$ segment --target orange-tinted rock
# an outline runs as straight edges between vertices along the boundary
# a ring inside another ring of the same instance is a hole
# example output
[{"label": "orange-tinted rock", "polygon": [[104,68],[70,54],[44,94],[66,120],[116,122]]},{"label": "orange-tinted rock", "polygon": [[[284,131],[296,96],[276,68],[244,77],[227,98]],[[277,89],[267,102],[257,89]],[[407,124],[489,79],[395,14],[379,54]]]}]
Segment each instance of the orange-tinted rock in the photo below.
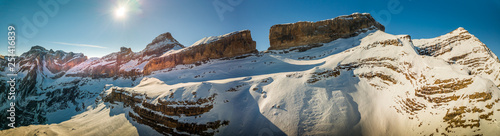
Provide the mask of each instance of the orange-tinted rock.
[{"label": "orange-tinted rock", "polygon": [[227,58],[239,56],[245,54],[257,52],[256,47],[256,42],[252,40],[251,34],[249,30],[243,30],[216,37],[208,37],[215,40],[208,42],[202,42],[203,40],[207,40],[207,37],[197,42],[198,44],[193,45],[178,52],[162,57],[153,59],[145,66],[144,71],[145,74],[148,74],[153,71],[174,67],[180,64],[193,64],[197,62],[202,62],[211,59]]},{"label": "orange-tinted rock", "polygon": [[385,27],[376,21],[370,14],[365,13],[361,14],[359,13],[355,13],[351,15],[337,17],[333,19],[326,20],[315,22],[300,22],[288,24],[280,24],[272,26],[270,30],[270,34],[269,38],[270,42],[270,46],[269,50],[273,50],[286,49],[292,47],[305,45],[322,43],[326,43],[330,42],[339,38],[345,38],[355,36],[359,34],[368,30],[378,29],[379,30],[385,31]]},{"label": "orange-tinted rock", "polygon": [[[135,66],[139,65],[154,58],[158,57],[171,50],[176,49],[181,49],[185,47],[172,37],[171,33],[167,32],[162,34],[158,36],[141,51],[139,52],[134,52],[129,48],[125,47],[121,47],[119,52],[115,52],[110,54],[103,57],[98,60],[92,62],[88,65],[83,68],[82,72],[75,74],[68,74],[67,76],[89,77],[96,78],[108,78],[112,77],[115,78],[119,77],[130,78],[134,79],[137,77],[142,75],[140,68],[128,70],[121,69],[128,63],[132,61],[136,61]],[[107,63],[104,65],[99,65],[102,63]]]},{"label": "orange-tinted rock", "polygon": [[[75,66],[87,60],[87,57],[80,53],[66,52],[59,50],[55,51],[51,50],[47,50],[44,48],[40,46],[33,46],[30,50],[22,55],[24,57],[24,61],[35,61],[37,58],[40,63],[39,65],[45,65],[50,72],[55,73],[53,74],[58,73],[62,71],[66,71]],[[45,64],[41,63],[41,62],[45,62]]]}]

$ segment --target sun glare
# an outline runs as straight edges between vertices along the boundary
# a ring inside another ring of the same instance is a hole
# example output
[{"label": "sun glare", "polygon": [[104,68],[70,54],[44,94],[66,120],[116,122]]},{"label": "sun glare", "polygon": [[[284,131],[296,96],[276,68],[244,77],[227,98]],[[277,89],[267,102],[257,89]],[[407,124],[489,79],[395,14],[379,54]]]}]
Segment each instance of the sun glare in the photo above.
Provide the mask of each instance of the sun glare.
[{"label": "sun glare", "polygon": [[119,18],[121,18],[125,17],[127,10],[127,8],[123,6],[121,7],[120,7],[116,9],[115,10],[115,16]]}]

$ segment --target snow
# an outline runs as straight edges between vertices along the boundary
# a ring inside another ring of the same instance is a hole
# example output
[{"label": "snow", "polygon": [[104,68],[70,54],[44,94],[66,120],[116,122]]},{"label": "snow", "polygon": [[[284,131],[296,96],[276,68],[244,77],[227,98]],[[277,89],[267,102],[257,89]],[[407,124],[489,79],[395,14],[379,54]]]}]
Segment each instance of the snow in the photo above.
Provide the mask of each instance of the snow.
[{"label": "snow", "polygon": [[[485,72],[491,69],[500,69],[500,64],[497,56],[482,43],[473,35],[463,28],[461,26],[455,30],[449,33],[435,38],[428,39],[424,39],[412,40],[416,47],[423,48],[429,47],[438,44],[450,44],[445,48],[441,49],[438,51],[448,50],[452,50],[448,52],[437,56],[437,58],[445,60],[449,60],[454,57],[463,55],[468,54],[464,59],[467,60],[490,58],[483,65],[477,66],[464,66],[471,71],[478,71],[478,69],[484,69]],[[500,85],[500,79],[496,76],[500,75],[500,71],[494,70],[491,74],[485,73],[479,73],[479,75],[485,78],[491,79],[496,85]],[[460,36],[464,37],[468,36],[472,37],[468,39],[456,40],[455,37],[460,37]],[[459,60],[454,64],[459,65],[465,60]],[[456,41],[446,41],[446,39],[452,39]]]},{"label": "snow", "polygon": [[0,131],[0,135],[80,135],[84,136],[103,135],[126,136],[137,136],[138,134],[137,130],[129,121],[126,117],[124,113],[116,115],[110,115],[111,109],[110,107],[106,107],[104,104],[100,104],[96,108],[75,116],[69,120],[59,124],[41,125],[35,125],[20,127],[15,129],[11,129],[3,131]]},{"label": "snow", "polygon": [[172,54],[176,53],[182,50],[183,48],[179,46],[176,46],[170,50],[166,52],[162,55],[159,57],[164,57],[169,55]]},{"label": "snow", "polygon": [[128,62],[124,64],[123,63],[120,67],[120,70],[129,71],[133,69],[137,65],[138,61],[139,60],[132,60]]},{"label": "snow", "polygon": [[[498,111],[500,105],[496,104],[490,109],[484,107],[500,98],[500,91],[495,84],[496,80],[491,75],[468,75],[470,69],[462,65],[447,63],[449,58],[464,52],[477,51],[482,44],[473,38],[453,43],[453,52],[436,57],[418,54],[418,49],[460,34],[467,30],[459,28],[449,34],[432,39],[412,40],[405,35],[393,35],[377,30],[371,30],[350,38],[342,38],[304,52],[285,50],[271,51],[240,59],[224,60],[212,60],[199,66],[189,65],[180,65],[170,70],[156,71],[151,75],[141,77],[136,81],[120,78],[116,79],[90,80],[78,89],[101,93],[105,96],[110,94],[112,89],[123,89],[129,94],[133,93],[146,95],[136,97],[153,104],[159,104],[158,101],[194,101],[212,96],[216,94],[212,109],[198,117],[188,116],[170,116],[157,112],[157,114],[186,122],[203,123],[219,120],[230,120],[229,125],[219,128],[217,135],[257,135],[261,134],[284,135],[427,135],[441,133],[452,135],[496,134],[500,129],[500,125],[496,120],[500,119]],[[63,135],[81,134],[114,135],[159,135],[152,128],[132,121],[128,115],[131,109],[120,104],[112,104],[101,101],[87,107],[87,111],[79,113],[70,113],[75,115],[63,115],[63,111],[57,111],[47,115],[52,119],[61,116],[73,118],[58,124],[44,125],[33,125],[0,132],[0,136],[16,133],[33,133],[37,131]],[[455,100],[439,104],[431,102],[426,98],[416,96],[417,90],[428,85],[435,85],[437,79],[442,80],[448,79],[459,80],[472,79],[472,83],[463,88],[455,90],[451,93],[440,93],[427,96],[430,98],[447,97],[455,95],[461,97]],[[477,119],[480,114],[493,112],[492,121],[481,119],[480,126],[472,128],[451,128],[451,132],[446,131],[449,122],[443,121],[444,116],[459,106],[478,107],[486,111],[482,113],[463,113],[465,120]],[[341,69],[339,75],[330,77],[314,74],[335,69],[339,66],[360,63],[374,63],[351,70]],[[401,101],[411,99],[426,106],[425,110],[405,111]],[[491,93],[491,99],[482,102],[466,97],[476,93]],[[395,80],[394,84],[379,77],[365,78],[360,76],[367,73],[380,73]],[[86,65],[101,65],[109,63],[91,59],[70,70],[74,72]],[[125,70],[142,67],[143,63],[133,60],[121,66]],[[192,45],[206,44],[227,35],[205,38]],[[67,77],[48,83],[44,86],[56,85],[76,79]],[[401,44],[395,45],[383,45],[378,42],[394,40]],[[321,77],[319,81],[312,83],[307,82],[315,76]],[[492,65],[499,65],[493,59],[486,61]],[[376,65],[383,64],[394,66],[394,69]],[[416,75],[415,79],[410,79],[403,74]],[[183,50],[184,49],[174,49],[164,55]],[[373,62],[365,60],[375,59],[390,58]],[[486,54],[472,54],[472,58]],[[201,106],[205,104],[189,106]],[[226,91],[233,89],[237,91]]]},{"label": "snow", "polygon": [[249,31],[247,30],[239,30],[241,31],[237,31],[233,32],[218,36],[215,36],[205,37],[192,44],[190,47],[192,47],[203,44],[208,44],[212,42],[217,41],[225,37],[227,37],[244,31]]},{"label": "snow", "polygon": [[[350,15],[345,15],[337,17],[335,17],[340,19],[347,20],[352,20],[358,18],[356,17],[352,17],[352,15],[357,15],[362,14],[360,15],[365,15],[365,16],[361,16],[364,18],[366,18],[366,15],[369,15],[371,14],[367,13],[356,13],[358,12],[354,13]],[[331,20],[333,20],[332,18]]]},{"label": "snow", "polygon": [[[366,18],[367,15],[371,15],[368,13],[360,13],[356,12],[350,15],[344,15],[329,19],[321,20],[316,22],[318,22],[332,20],[338,19],[347,20],[352,20],[357,18],[355,17],[350,17],[353,15],[360,15],[358,14],[364,15],[361,17]],[[301,22],[315,23],[311,21],[296,21],[298,22],[287,23],[277,24],[280,25],[289,25]]]},{"label": "snow", "polygon": [[180,44],[177,42],[173,41],[169,39],[162,41],[146,47],[142,52],[147,51],[151,51],[156,50],[166,45],[176,44]]}]

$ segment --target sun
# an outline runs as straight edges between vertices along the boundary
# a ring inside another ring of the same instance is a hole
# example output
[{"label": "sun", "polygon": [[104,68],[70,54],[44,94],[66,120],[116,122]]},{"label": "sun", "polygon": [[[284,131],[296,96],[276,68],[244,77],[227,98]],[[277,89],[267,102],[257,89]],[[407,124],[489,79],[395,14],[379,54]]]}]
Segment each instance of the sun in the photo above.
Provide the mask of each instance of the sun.
[{"label": "sun", "polygon": [[122,6],[115,9],[115,16],[118,18],[124,18],[125,17],[127,12],[127,8],[124,6]]}]

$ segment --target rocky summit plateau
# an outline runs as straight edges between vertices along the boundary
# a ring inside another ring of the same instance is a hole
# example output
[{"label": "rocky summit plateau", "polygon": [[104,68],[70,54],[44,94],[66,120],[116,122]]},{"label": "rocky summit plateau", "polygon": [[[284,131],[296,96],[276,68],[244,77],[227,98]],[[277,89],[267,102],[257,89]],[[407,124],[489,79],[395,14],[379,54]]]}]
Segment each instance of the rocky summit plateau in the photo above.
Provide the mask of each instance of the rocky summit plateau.
[{"label": "rocky summit plateau", "polygon": [[[427,39],[414,39],[409,35],[395,35],[384,32],[385,28],[367,13],[356,13],[316,22],[301,22],[273,25],[269,31],[270,48],[265,51],[258,51],[252,38],[250,30],[235,31],[224,35],[205,37],[187,48],[174,38],[175,35],[167,32],[158,36],[141,51],[135,52],[126,47],[100,58],[88,58],[80,53],[56,51],[35,45],[27,52],[18,57],[20,61],[18,75],[21,86],[16,94],[17,114],[16,128],[10,129],[3,127],[0,135],[216,135],[497,135],[500,131],[500,60],[485,44],[462,27],[438,37]],[[0,87],[7,88],[7,70],[0,68]],[[6,99],[0,99],[3,112],[8,108]],[[8,113],[0,112],[0,117],[4,122]],[[7,98],[7,92],[1,91],[0,97]],[[6,64],[6,60],[2,58],[0,64]]]}]

